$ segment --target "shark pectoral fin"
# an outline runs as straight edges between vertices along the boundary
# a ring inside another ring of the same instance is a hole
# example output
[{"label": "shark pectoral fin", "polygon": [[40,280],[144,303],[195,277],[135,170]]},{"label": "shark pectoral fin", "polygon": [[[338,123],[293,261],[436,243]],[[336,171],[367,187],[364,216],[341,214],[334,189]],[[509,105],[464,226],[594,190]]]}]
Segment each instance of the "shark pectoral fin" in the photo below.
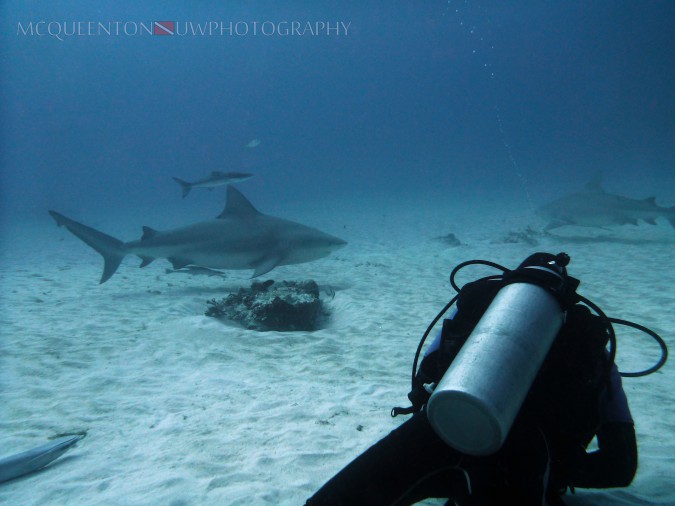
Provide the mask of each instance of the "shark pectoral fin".
[{"label": "shark pectoral fin", "polygon": [[273,269],[281,263],[282,257],[278,255],[266,255],[253,264],[254,270],[254,274],[250,277],[254,278],[265,274]]},{"label": "shark pectoral fin", "polygon": [[156,259],[152,257],[143,256],[139,256],[142,260],[140,267],[141,268],[145,267],[151,263]]},{"label": "shark pectoral fin", "polygon": [[190,260],[181,258],[168,258],[168,261],[171,262],[174,269],[180,269],[192,263]]}]

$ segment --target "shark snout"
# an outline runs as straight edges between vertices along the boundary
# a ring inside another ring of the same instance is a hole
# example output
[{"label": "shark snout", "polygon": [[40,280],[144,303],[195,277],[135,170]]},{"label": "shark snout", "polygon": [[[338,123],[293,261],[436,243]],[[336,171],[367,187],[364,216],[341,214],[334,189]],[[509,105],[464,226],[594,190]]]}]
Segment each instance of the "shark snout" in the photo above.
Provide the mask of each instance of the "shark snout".
[{"label": "shark snout", "polygon": [[319,258],[325,257],[347,245],[347,241],[331,235],[322,233],[322,235],[309,240],[306,245],[308,246],[307,251],[308,255],[313,255]]},{"label": "shark snout", "polygon": [[330,236],[330,240],[328,242],[327,248],[329,253],[332,252],[336,251],[344,247],[348,244],[345,240],[332,236]]},{"label": "shark snout", "polygon": [[346,246],[347,242],[341,239],[337,238],[331,238],[331,240],[324,241],[320,244],[315,245],[312,249],[312,254],[318,258],[322,258],[328,256],[334,252]]}]

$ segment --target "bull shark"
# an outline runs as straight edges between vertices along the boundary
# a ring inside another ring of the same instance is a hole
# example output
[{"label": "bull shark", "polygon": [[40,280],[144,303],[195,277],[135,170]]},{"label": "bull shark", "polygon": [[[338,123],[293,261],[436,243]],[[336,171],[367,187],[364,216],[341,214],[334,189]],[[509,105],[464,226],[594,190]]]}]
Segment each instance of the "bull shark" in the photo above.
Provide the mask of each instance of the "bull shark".
[{"label": "bull shark", "polygon": [[144,226],[141,240],[124,242],[66,217],[54,211],[48,211],[60,227],[64,226],[73,234],[101,254],[104,259],[104,268],[100,283],[106,282],[116,271],[124,257],[129,254],[135,254],[142,259],[140,267],[145,267],[157,258],[167,258],[175,270],[190,265],[208,268],[238,270],[253,269],[253,277],[261,276],[278,266],[303,263],[319,259],[346,245],[346,241],[302,224],[260,213],[243,194],[228,184],[226,208],[216,219],[165,231],[159,231]]},{"label": "bull shark", "polygon": [[655,226],[656,218],[663,217],[675,228],[675,206],[669,207],[662,207],[656,204],[654,197],[641,200],[608,193],[603,190],[598,176],[586,185],[585,190],[562,197],[538,209],[537,214],[544,218],[550,220],[544,231],[547,231],[567,225],[602,228],[613,225],[638,224],[638,219]]},{"label": "bull shark", "polygon": [[187,182],[176,177],[172,178],[182,187],[182,197],[185,198],[193,188],[207,188],[211,190],[216,187],[225,185],[231,183],[241,182],[251,178],[253,174],[241,172],[227,172],[213,171],[210,175],[206,177],[193,182]]}]

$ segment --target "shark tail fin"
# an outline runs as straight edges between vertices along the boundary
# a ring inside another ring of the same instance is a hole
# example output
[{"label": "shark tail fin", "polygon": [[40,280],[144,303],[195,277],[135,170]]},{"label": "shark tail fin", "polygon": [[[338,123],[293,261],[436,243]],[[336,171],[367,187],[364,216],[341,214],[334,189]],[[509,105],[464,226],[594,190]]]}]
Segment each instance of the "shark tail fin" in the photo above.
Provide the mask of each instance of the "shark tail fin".
[{"label": "shark tail fin", "polygon": [[59,226],[64,226],[74,235],[94,249],[104,257],[104,270],[101,278],[100,283],[104,283],[115,273],[126,253],[124,243],[117,239],[68,218],[54,211],[48,211]]},{"label": "shark tail fin", "polygon": [[192,186],[191,184],[185,181],[175,177],[172,178],[181,186],[182,192],[182,198],[184,198],[190,193]]}]

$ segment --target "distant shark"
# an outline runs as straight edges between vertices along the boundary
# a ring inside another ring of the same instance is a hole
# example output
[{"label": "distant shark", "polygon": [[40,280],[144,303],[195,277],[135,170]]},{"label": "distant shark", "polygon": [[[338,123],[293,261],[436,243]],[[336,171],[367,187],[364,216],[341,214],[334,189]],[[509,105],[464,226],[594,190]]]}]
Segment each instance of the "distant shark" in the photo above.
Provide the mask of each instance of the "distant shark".
[{"label": "distant shark", "polygon": [[218,269],[253,269],[253,278],[266,273],[278,266],[303,263],[328,256],[332,252],[346,245],[346,241],[304,225],[260,213],[234,186],[228,186],[226,208],[216,219],[198,223],[167,231],[158,231],[144,226],[141,240],[124,242],[68,218],[54,211],[48,211],[59,226],[63,226],[103,256],[104,268],[100,283],[107,281],[115,272],[126,254],[135,254],[142,259],[141,267],[145,267],[157,258],[167,258],[176,270],[189,265]]},{"label": "distant shark", "polygon": [[172,178],[182,187],[182,197],[185,198],[193,188],[207,188],[211,190],[216,187],[225,185],[231,183],[241,182],[251,178],[253,175],[249,173],[239,172],[227,172],[213,171],[209,176],[193,182],[187,182],[176,177]]},{"label": "distant shark", "polygon": [[666,218],[675,228],[675,206],[669,207],[662,207],[657,205],[654,197],[641,200],[611,194],[604,191],[601,186],[600,176],[596,176],[592,181],[587,184],[584,191],[562,197],[538,209],[537,214],[550,221],[544,230],[547,231],[568,225],[573,225],[585,227],[603,227],[630,224],[637,225],[639,219],[655,226],[655,219],[661,217]]}]

